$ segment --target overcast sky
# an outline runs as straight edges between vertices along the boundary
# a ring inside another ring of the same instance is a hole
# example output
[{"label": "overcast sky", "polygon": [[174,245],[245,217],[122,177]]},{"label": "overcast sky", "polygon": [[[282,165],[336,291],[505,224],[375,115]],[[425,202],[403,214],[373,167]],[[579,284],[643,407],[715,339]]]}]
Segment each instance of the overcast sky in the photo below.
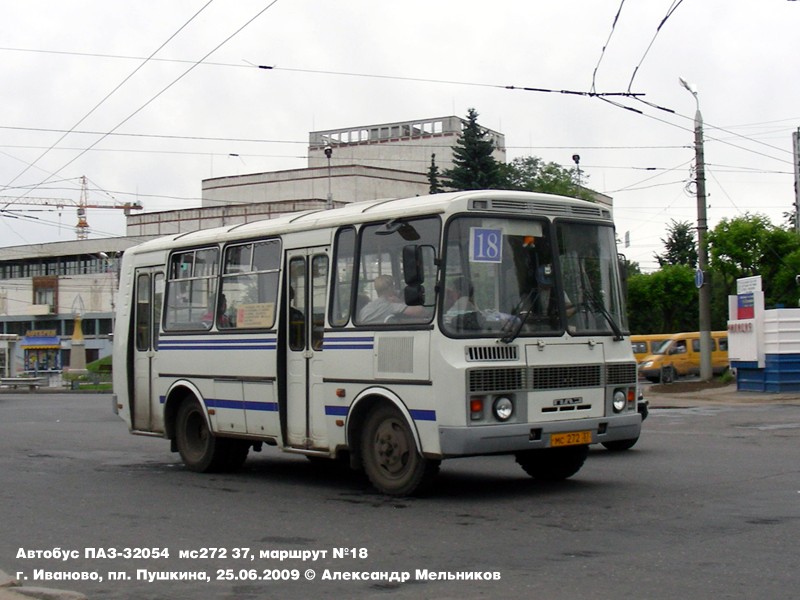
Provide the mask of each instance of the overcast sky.
[{"label": "overcast sky", "polygon": [[[680,76],[697,86],[705,124],[709,226],[747,212],[765,214],[778,225],[794,203],[792,134],[800,125],[798,78],[800,2],[785,0],[405,0],[399,3],[374,0],[178,0],[141,2],[0,0],[0,195],[66,198],[78,203],[80,175],[90,179],[90,204],[141,201],[147,212],[199,206],[202,178],[306,167],[308,131],[464,114],[470,106],[478,109],[480,123],[505,134],[508,158],[533,155],[571,167],[577,153],[586,185],[613,197],[619,239],[629,232],[631,246],[620,250],[650,271],[670,220],[696,222],[696,203],[692,188],[694,97],[678,84]],[[42,207],[5,205],[0,221],[0,246],[74,239],[75,208],[43,212]],[[119,209],[89,209],[92,238],[124,234],[124,217]],[[660,109],[626,96],[608,98],[634,112],[595,97],[508,89],[504,86],[604,93],[632,92]]]}]

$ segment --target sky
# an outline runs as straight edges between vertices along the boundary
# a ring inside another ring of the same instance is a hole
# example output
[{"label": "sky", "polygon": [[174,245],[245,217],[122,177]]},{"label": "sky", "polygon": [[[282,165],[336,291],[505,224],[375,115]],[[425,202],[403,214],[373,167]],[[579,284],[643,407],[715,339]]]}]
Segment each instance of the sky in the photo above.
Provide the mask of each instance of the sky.
[{"label": "sky", "polygon": [[[583,184],[612,197],[621,252],[647,272],[654,270],[671,222],[697,221],[697,202],[693,186],[695,98],[679,84],[680,77],[695,85],[704,122],[708,226],[749,213],[766,215],[775,225],[785,224],[784,214],[795,209],[792,135],[800,126],[798,59],[800,55],[800,2],[789,0],[423,0],[185,0],[125,2],[94,0],[0,0],[0,247],[73,239],[82,175],[88,179],[87,203],[104,207],[139,201],[147,212],[199,207],[202,179],[305,167],[309,131],[456,115],[475,107],[481,124],[504,134],[508,159],[532,155],[571,169],[578,154]],[[113,208],[88,208],[91,238],[124,235],[124,211]],[[46,204],[21,204],[23,198],[53,198]]]}]

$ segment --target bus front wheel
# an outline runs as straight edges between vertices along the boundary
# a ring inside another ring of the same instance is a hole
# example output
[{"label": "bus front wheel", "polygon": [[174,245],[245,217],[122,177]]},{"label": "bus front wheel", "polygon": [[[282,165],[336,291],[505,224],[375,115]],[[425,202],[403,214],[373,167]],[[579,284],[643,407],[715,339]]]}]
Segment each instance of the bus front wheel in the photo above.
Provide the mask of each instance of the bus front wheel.
[{"label": "bus front wheel", "polygon": [[638,435],[636,438],[632,438],[623,440],[619,440],[608,442],[602,442],[603,446],[610,451],[624,451],[630,449],[638,442],[639,438]]},{"label": "bus front wheel", "polygon": [[516,461],[528,475],[536,479],[547,481],[559,481],[570,477],[579,471],[588,455],[589,445],[580,445],[557,448],[548,448],[519,452],[515,455]]},{"label": "bus front wheel", "polygon": [[364,469],[373,486],[385,494],[398,496],[407,495],[422,491],[428,487],[438,472],[439,461],[429,460],[422,456],[417,449],[413,434],[407,421],[397,408],[389,405],[380,405],[372,410],[366,420],[361,441],[361,453]]}]

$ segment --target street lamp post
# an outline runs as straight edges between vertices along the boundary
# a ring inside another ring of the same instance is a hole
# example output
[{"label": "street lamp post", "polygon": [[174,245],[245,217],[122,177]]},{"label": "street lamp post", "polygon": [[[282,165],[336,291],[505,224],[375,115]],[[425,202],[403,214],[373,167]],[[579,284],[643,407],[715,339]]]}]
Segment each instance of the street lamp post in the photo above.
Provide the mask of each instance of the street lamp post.
[{"label": "street lamp post", "polygon": [[706,236],[707,230],[704,148],[703,141],[703,121],[696,86],[679,77],[680,84],[694,96],[696,103],[696,110],[694,124],[696,163],[697,230],[698,256],[698,267],[696,277],[696,284],[698,288],[699,296],[700,368],[700,378],[704,381],[711,380],[713,373],[711,355],[711,349],[712,341],[710,328],[711,318],[710,314],[711,296],[710,283],[707,276],[708,266],[708,249]]},{"label": "street lamp post", "polygon": [[333,199],[331,187],[331,165],[332,147],[329,145],[325,145],[324,152],[327,159],[328,179],[328,191],[326,205],[327,210],[333,208]]}]

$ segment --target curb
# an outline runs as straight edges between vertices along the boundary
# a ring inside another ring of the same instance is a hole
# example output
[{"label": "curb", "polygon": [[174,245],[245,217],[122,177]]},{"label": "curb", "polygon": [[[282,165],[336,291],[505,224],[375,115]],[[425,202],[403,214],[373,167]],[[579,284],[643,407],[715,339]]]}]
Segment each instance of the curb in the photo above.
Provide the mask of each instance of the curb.
[{"label": "curb", "polygon": [[653,393],[645,390],[644,397],[650,404],[650,408],[688,408],[701,406],[722,405],[756,405],[779,404],[791,404],[800,405],[800,394],[787,392],[783,393],[738,391],[735,384],[726,386],[691,392],[667,393]]},{"label": "curb", "polygon": [[19,581],[4,572],[0,570],[0,600],[28,600],[32,599],[41,600],[88,600],[87,596],[78,592],[48,588],[21,586]]}]

